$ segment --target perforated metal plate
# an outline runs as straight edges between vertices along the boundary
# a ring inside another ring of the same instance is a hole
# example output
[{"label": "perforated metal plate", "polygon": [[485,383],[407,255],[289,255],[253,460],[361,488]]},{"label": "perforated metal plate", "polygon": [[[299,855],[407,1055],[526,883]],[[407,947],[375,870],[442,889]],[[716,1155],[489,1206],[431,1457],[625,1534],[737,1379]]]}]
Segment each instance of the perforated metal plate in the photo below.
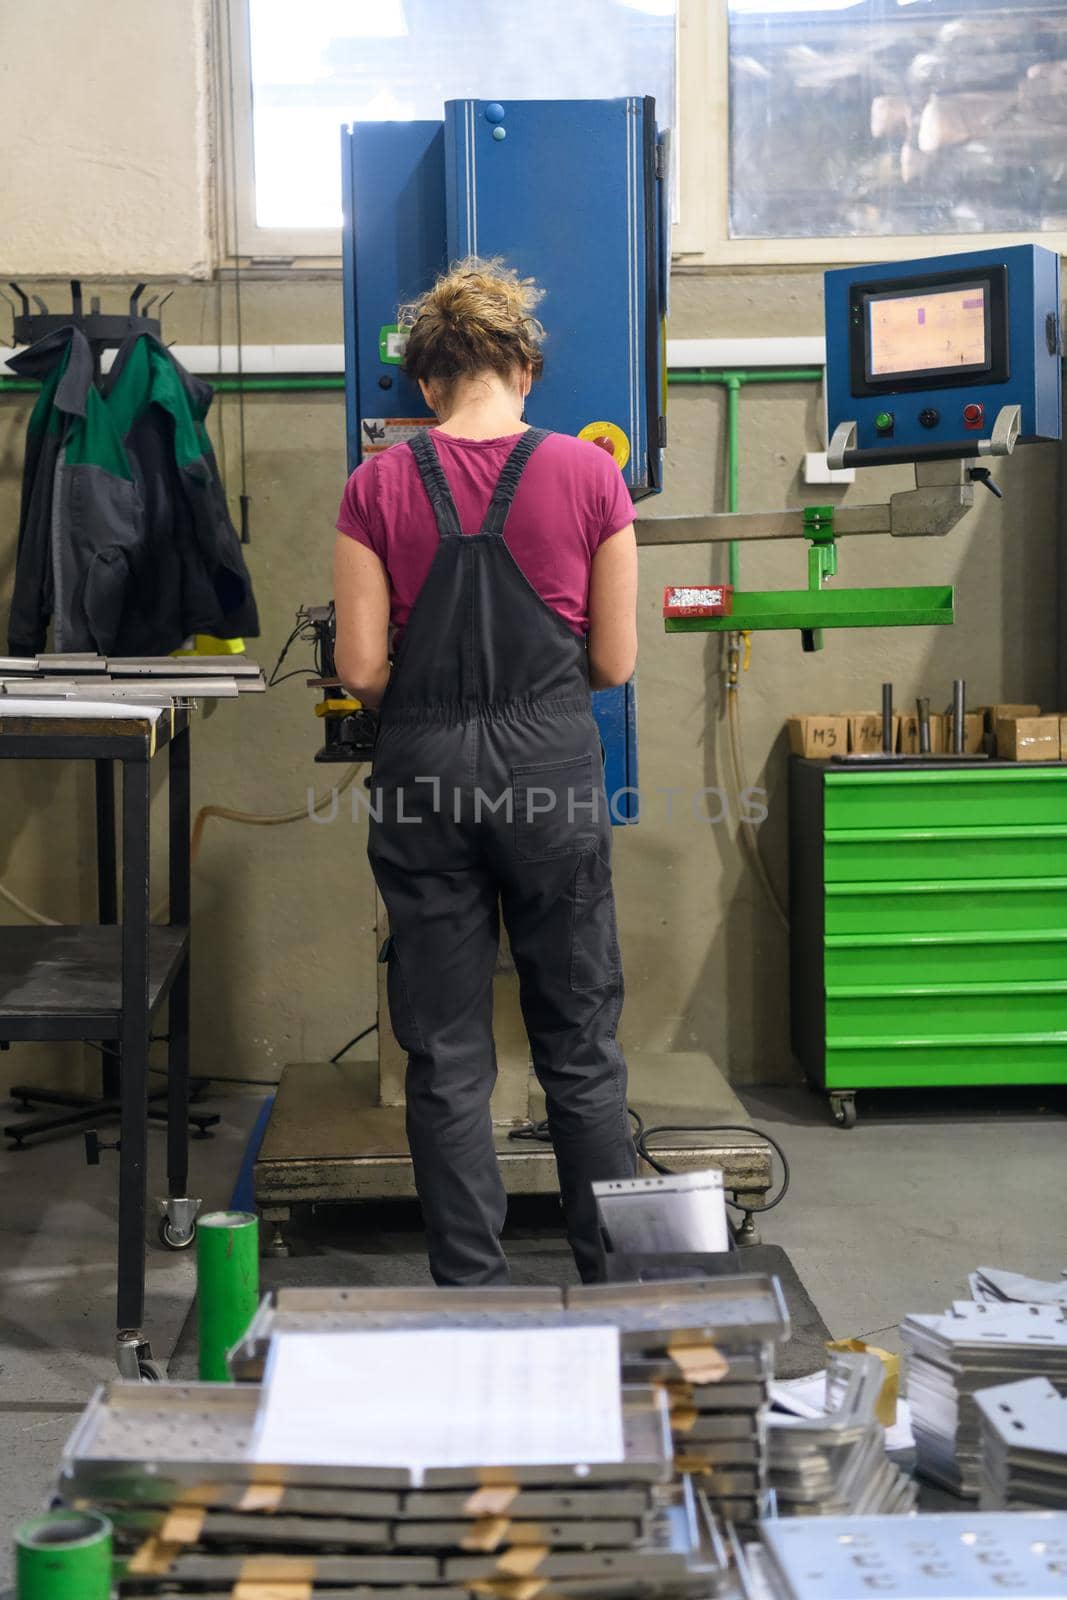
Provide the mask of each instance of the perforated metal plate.
[{"label": "perforated metal plate", "polygon": [[[332,1488],[415,1489],[411,1472],[401,1468],[265,1465],[251,1460],[251,1443],[260,1396],[259,1386],[206,1384],[163,1386],[116,1382],[99,1388],[72,1434],[64,1452],[58,1491],[65,1499],[81,1494],[128,1503],[166,1504],[188,1491],[223,1482],[259,1482]],[[473,1488],[480,1484],[514,1483],[568,1488],[610,1483],[622,1486],[669,1481],[673,1457],[665,1398],[658,1390],[623,1388],[623,1428],[626,1453],[623,1462],[573,1466],[429,1469],[424,1475],[423,1489]]]},{"label": "perforated metal plate", "polygon": [[878,1595],[901,1600],[1003,1600],[1006,1595],[1028,1596],[1028,1600],[1058,1600],[1067,1595],[1067,1514],[962,1513],[924,1516],[906,1521],[894,1517],[802,1518],[766,1522],[760,1534],[789,1600],[865,1600]]}]

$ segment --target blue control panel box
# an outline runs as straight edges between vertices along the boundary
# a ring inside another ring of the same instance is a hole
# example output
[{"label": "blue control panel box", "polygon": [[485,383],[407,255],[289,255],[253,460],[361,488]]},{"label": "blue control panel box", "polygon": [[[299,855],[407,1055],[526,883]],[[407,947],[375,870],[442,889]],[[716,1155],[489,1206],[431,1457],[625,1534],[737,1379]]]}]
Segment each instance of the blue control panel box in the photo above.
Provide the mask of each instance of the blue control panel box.
[{"label": "blue control panel box", "polygon": [[1019,407],[1019,442],[1058,440],[1061,434],[1060,262],[1056,253],[1040,246],[1023,245],[896,263],[835,270],[825,276],[827,405],[830,437],[841,423],[854,422],[856,438],[842,459],[846,466],[988,454],[997,418],[1005,407]]}]

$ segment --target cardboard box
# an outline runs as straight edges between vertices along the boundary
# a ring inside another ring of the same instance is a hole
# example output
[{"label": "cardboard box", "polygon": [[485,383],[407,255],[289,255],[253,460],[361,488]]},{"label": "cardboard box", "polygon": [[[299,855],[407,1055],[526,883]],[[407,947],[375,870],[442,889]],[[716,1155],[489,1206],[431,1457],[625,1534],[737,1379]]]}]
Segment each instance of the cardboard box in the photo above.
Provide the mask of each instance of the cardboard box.
[{"label": "cardboard box", "polygon": [[996,738],[997,754],[1000,759],[1014,761],[1036,761],[1059,760],[1061,752],[1061,719],[1056,714],[999,719],[996,725]]},{"label": "cardboard box", "polygon": [[[919,721],[917,713],[900,717],[899,752],[905,754],[920,754]],[[930,750],[932,754],[943,753],[945,747],[944,740],[944,731],[945,717],[940,713],[930,712]]]},{"label": "cardboard box", "polygon": [[[876,754],[883,752],[883,739],[882,716],[879,712],[847,712],[848,730],[848,748],[851,753]],[[891,752],[896,751],[900,718],[898,713],[894,713],[892,719],[891,742]]]},{"label": "cardboard box", "polygon": [[844,715],[799,714],[788,716],[787,729],[790,752],[812,758],[829,758],[834,755],[848,753],[848,718]]},{"label": "cardboard box", "polygon": [[1041,707],[1035,704],[1006,704],[1002,705],[980,706],[974,709],[984,716],[985,748],[991,756],[997,756],[996,739],[996,726],[998,721],[1022,717],[1035,717],[1040,715]]},{"label": "cardboard box", "polygon": [[[985,723],[983,711],[978,710],[964,713],[964,754],[981,754],[985,749]],[[950,712],[944,719],[944,751],[953,752],[955,748],[954,740],[955,718]]]},{"label": "cardboard box", "polygon": [[1060,715],[1060,755],[1062,760],[1067,760],[1067,715]]}]

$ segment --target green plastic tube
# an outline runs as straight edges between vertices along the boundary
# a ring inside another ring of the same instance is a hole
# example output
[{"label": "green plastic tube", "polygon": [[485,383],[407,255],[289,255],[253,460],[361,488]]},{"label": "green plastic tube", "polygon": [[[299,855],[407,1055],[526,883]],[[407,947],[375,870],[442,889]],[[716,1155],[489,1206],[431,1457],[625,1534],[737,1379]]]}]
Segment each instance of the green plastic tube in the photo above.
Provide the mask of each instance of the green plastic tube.
[{"label": "green plastic tube", "polygon": [[57,1510],[27,1521],[16,1529],[16,1600],[108,1600],[112,1592],[112,1525],[106,1517],[93,1511]]},{"label": "green plastic tube", "polygon": [[202,1381],[230,1382],[226,1361],[227,1352],[243,1337],[257,1308],[259,1295],[259,1259],[258,1218],[253,1214],[229,1211],[205,1214],[197,1220],[197,1285],[199,1376]]}]

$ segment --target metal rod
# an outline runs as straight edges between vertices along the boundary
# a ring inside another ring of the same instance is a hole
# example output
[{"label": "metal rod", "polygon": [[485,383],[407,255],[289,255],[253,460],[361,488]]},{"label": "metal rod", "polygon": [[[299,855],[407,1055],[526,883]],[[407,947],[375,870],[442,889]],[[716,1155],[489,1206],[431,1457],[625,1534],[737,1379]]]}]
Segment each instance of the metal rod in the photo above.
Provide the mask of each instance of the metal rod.
[{"label": "metal rod", "polygon": [[[96,841],[98,889],[98,914],[100,925],[114,925],[118,922],[115,795],[113,763],[107,760],[95,761]],[[113,1043],[103,1043],[102,1048],[102,1094],[105,1099],[116,1099],[120,1092],[119,1057]]]},{"label": "metal rod", "polygon": [[882,683],[882,748],[884,754],[893,754],[893,683]]},{"label": "metal rod", "polygon": [[921,697],[916,700],[919,741],[919,754],[931,754],[930,700],[925,697]]},{"label": "metal rod", "polygon": [[954,680],[953,687],[953,753],[957,755],[965,754],[965,680]]}]

